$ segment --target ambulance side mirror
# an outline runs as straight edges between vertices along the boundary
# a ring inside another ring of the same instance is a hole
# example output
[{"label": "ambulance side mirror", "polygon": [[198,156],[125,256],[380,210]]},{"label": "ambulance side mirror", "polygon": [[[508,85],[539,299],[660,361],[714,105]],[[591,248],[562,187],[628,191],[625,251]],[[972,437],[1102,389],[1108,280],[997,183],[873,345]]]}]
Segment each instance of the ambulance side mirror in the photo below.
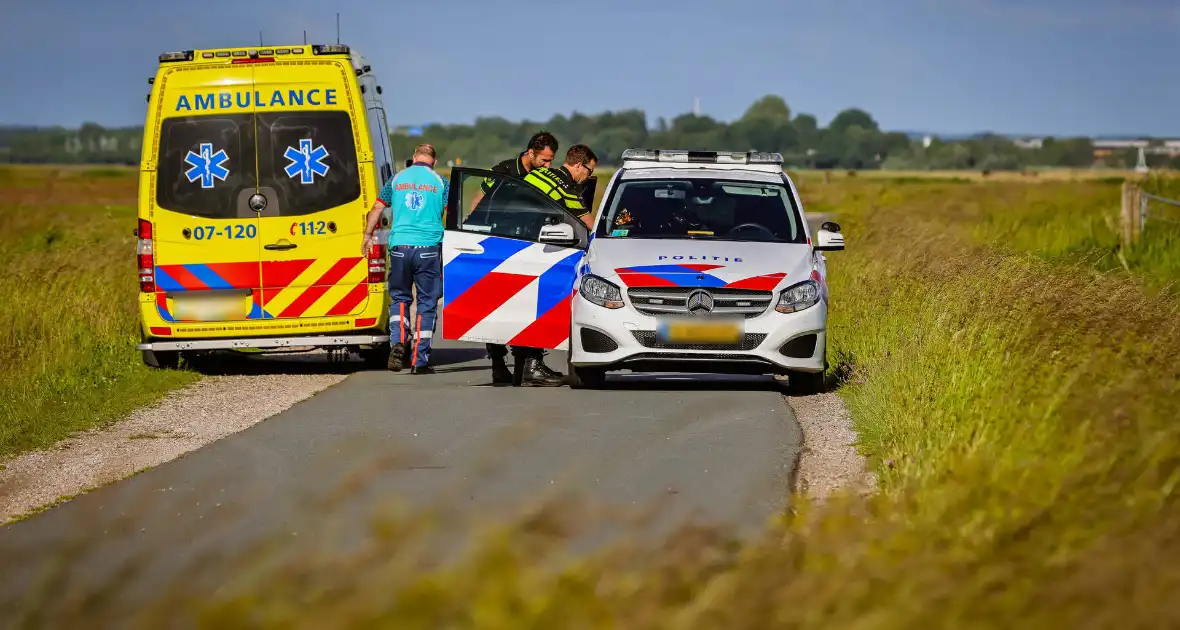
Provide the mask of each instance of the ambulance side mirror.
[{"label": "ambulance side mirror", "polygon": [[539,235],[538,242],[553,245],[565,247],[575,246],[578,242],[572,226],[565,223],[560,223],[555,225],[547,225],[542,227]]}]

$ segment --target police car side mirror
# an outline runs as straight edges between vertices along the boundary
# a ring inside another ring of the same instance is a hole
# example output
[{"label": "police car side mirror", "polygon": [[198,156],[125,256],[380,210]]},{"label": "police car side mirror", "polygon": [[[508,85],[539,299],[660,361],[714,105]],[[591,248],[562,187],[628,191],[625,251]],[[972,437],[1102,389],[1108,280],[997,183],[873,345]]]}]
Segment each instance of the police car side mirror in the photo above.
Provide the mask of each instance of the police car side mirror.
[{"label": "police car side mirror", "polygon": [[825,223],[823,228],[820,229],[817,234],[815,250],[820,251],[840,251],[845,249],[844,238],[837,224],[835,231],[828,229],[829,224]]},{"label": "police car side mirror", "polygon": [[539,235],[538,242],[548,244],[567,247],[577,245],[578,242],[572,226],[564,223],[554,225],[547,225],[542,227]]}]

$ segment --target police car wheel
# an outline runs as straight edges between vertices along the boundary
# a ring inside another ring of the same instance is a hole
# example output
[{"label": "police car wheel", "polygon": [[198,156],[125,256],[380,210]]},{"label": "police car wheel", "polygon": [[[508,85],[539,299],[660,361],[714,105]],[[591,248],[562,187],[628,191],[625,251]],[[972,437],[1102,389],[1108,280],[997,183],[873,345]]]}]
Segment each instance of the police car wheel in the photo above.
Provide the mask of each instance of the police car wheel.
[{"label": "police car wheel", "polygon": [[606,370],[602,368],[584,367],[579,367],[569,364],[568,367],[567,382],[571,389],[597,389],[602,388],[605,384]]},{"label": "police car wheel", "polygon": [[142,350],[142,357],[144,364],[150,367],[160,369],[175,369],[179,367],[180,355],[179,351],[162,351]]}]

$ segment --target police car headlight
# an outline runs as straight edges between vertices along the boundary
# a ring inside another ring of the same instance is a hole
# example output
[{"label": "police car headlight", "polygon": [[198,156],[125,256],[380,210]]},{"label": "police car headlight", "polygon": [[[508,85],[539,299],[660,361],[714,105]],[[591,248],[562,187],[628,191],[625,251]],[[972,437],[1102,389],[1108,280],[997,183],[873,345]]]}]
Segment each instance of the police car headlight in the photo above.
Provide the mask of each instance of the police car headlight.
[{"label": "police car headlight", "polygon": [[779,313],[792,313],[804,310],[818,303],[820,299],[820,288],[817,282],[813,280],[806,280],[783,290],[775,309]]},{"label": "police car headlight", "polygon": [[579,291],[583,298],[592,303],[605,308],[612,309],[622,308],[624,305],[619,287],[597,276],[586,274],[582,279]]}]

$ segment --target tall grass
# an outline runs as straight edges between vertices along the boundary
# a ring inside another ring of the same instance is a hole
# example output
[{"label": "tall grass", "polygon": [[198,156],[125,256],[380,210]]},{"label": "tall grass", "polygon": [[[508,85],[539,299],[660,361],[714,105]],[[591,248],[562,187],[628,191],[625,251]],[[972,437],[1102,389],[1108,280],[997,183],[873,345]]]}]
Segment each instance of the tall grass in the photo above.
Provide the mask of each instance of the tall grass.
[{"label": "tall grass", "polygon": [[[594,523],[590,515],[556,504],[494,531],[460,563],[440,568],[417,562],[434,524],[419,514],[398,511],[375,524],[373,539],[357,555],[324,559],[305,554],[201,601],[166,595],[139,610],[162,614],[146,628],[183,614],[210,628],[542,628],[997,627],[1159,627],[1180,624],[1173,598],[1180,586],[1180,509],[1176,495],[1180,477],[1180,322],[1176,299],[1143,286],[1142,276],[1094,265],[1107,235],[1091,217],[1107,206],[1115,184],[1051,184],[1039,189],[991,184],[844,182],[827,184],[805,176],[803,193],[813,209],[839,211],[849,250],[829,256],[833,302],[831,359],[846,382],[841,390],[881,481],[879,494],[868,498],[847,496],[821,507],[797,502],[798,510],[767,529],[767,536],[737,546],[719,531],[689,527],[655,547],[617,547],[574,559],[562,556],[568,536]],[[244,557],[215,567],[218,574],[244,576],[258,558]],[[103,618],[92,600],[85,613],[92,624]]]},{"label": "tall grass", "polygon": [[7,168],[0,177],[0,295],[0,411],[0,457],[31,449],[48,447],[71,433],[103,424],[157,398],[162,392],[195,379],[194,375],[178,372],[151,371],[141,365],[137,350],[138,328],[134,259],[134,243],[136,179],[134,171],[91,178],[74,171],[34,168]]}]

